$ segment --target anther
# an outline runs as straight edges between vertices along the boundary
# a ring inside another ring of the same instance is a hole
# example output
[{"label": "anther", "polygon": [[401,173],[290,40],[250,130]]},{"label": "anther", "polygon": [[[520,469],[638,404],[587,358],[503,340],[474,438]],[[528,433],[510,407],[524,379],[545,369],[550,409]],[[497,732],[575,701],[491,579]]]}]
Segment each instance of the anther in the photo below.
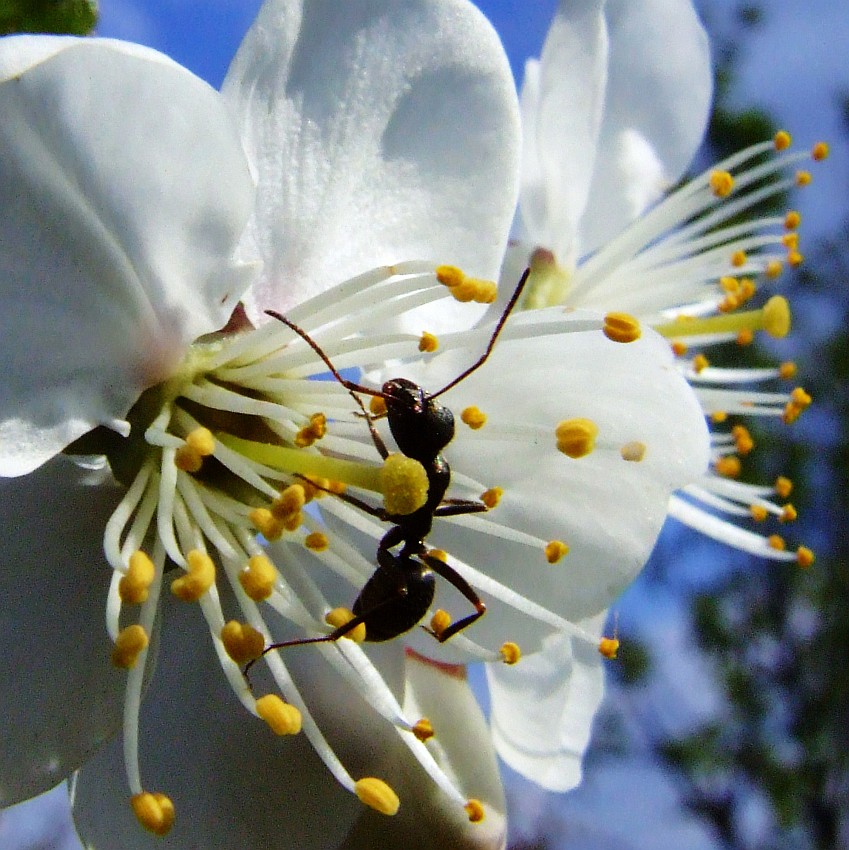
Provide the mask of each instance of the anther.
[{"label": "anther", "polygon": [[781,242],[784,247],[790,250],[797,250],[799,246],[799,234],[796,232],[792,232],[786,234],[781,237]]},{"label": "anther", "polygon": [[487,420],[486,414],[481,411],[477,406],[468,406],[460,414],[461,421],[473,430],[477,430],[483,427]]},{"label": "anther", "polygon": [[268,557],[262,554],[257,554],[250,558],[247,565],[238,575],[239,582],[248,597],[256,602],[262,601],[270,597],[278,577],[277,569]]},{"label": "anther", "polygon": [[718,410],[711,413],[711,421],[716,424],[724,423],[728,419],[728,415],[726,411]]},{"label": "anther", "polygon": [[436,351],[439,345],[438,338],[432,333],[426,331],[421,334],[418,346],[419,351],[423,353],[431,353]]},{"label": "anther", "polygon": [[232,619],[222,627],[220,635],[222,642],[227,653],[234,662],[240,666],[261,656],[265,646],[265,638],[260,632],[248,624],[244,624]]},{"label": "anther", "polygon": [[195,473],[201,469],[204,457],[213,455],[215,447],[215,440],[211,432],[206,427],[200,427],[190,432],[183,445],[178,448],[175,454],[175,465],[184,472]]},{"label": "anther", "polygon": [[774,486],[777,495],[781,498],[785,499],[789,497],[792,492],[793,486],[793,482],[788,478],[784,476],[779,476],[776,480]]},{"label": "anther", "polygon": [[804,261],[804,255],[797,250],[790,250],[787,255],[787,262],[792,268],[796,268],[801,265]]},{"label": "anther", "polygon": [[768,545],[773,549],[777,551],[784,551],[786,548],[786,542],[780,535],[774,534],[768,537],[767,540]]},{"label": "anther", "polygon": [[441,635],[449,626],[451,623],[451,616],[444,609],[438,609],[431,618],[430,627],[433,633],[437,636]]},{"label": "anther", "polygon": [[812,160],[819,161],[825,160],[829,155],[829,145],[825,142],[818,142],[813,147],[811,151]]},{"label": "anther", "polygon": [[784,130],[779,130],[775,135],[773,141],[775,150],[779,152],[783,151],[789,148],[792,142],[791,134]]},{"label": "anther", "polygon": [[247,515],[250,521],[266,540],[272,542],[280,539],[285,531],[285,526],[283,522],[275,517],[269,509],[265,508],[255,508]]},{"label": "anther", "polygon": [[131,797],[131,804],[134,814],[141,825],[147,830],[158,836],[165,836],[172,828],[175,818],[175,808],[170,798],[161,793],[142,792]]},{"label": "anther", "polygon": [[330,542],[326,534],[319,532],[310,532],[304,539],[304,546],[312,551],[319,552],[325,551],[329,548]]},{"label": "anther", "polygon": [[382,814],[392,816],[396,814],[400,805],[397,795],[391,787],[382,780],[372,777],[366,777],[357,781],[354,786],[354,791],[361,802]]},{"label": "anther", "polygon": [[671,343],[671,348],[674,354],[678,357],[682,357],[686,354],[688,350],[688,346],[684,342],[676,340]]},{"label": "anther", "polygon": [[521,658],[521,652],[520,648],[516,643],[508,641],[502,645],[499,651],[503,662],[508,665],[515,665]]},{"label": "anther", "polygon": [[693,371],[699,374],[710,365],[706,356],[700,353],[694,356],[691,364]]},{"label": "anther", "polygon": [[748,429],[741,425],[737,425],[732,428],[732,436],[735,442],[735,447],[738,454],[744,456],[750,453],[755,447],[754,441]]},{"label": "anther", "polygon": [[152,561],[144,552],[137,550],[130,555],[127,573],[120,579],[118,588],[121,601],[127,604],[139,604],[147,600],[149,588],[155,576],[155,567]]},{"label": "anther", "polygon": [[788,230],[795,230],[801,225],[801,216],[799,212],[795,210],[791,210],[786,213],[784,221],[784,227]]},{"label": "anther", "polygon": [[497,296],[497,286],[493,281],[471,278],[455,266],[441,266],[436,269],[436,276],[438,281],[449,289],[452,296],[457,300],[464,303],[470,301],[487,304],[494,302]]},{"label": "anther", "polygon": [[783,506],[781,515],[779,517],[779,522],[790,522],[795,521],[798,517],[798,513],[793,505],[788,503]]},{"label": "anther", "polygon": [[641,337],[641,328],[638,319],[627,313],[615,312],[611,312],[604,316],[604,323],[603,332],[606,337],[614,342],[623,343],[630,343],[635,341]]},{"label": "anther", "polygon": [[301,731],[302,717],[300,710],[296,707],[283,701],[277,694],[268,694],[256,700],[256,709],[260,718],[265,721],[274,733],[279,736],[285,736],[297,734]]},{"label": "anther", "polygon": [[647,448],[646,444],[640,441],[632,441],[622,445],[620,449],[620,455],[625,462],[640,462],[644,459]]},{"label": "anther", "polygon": [[[328,612],[325,616],[325,622],[329,625],[336,629],[345,625],[355,618],[354,613],[348,609],[343,607],[337,607]],[[357,643],[365,642],[366,636],[366,627],[365,623],[360,623],[344,635],[344,637]]]},{"label": "anther", "polygon": [[812,176],[810,172],[806,170],[798,170],[795,175],[795,183],[797,187],[803,187],[809,185],[812,181]]},{"label": "anther", "polygon": [[598,649],[601,655],[610,660],[616,659],[620,645],[620,641],[616,638],[603,637],[599,642]]},{"label": "anther", "polygon": [[716,197],[726,197],[732,192],[734,185],[734,180],[731,174],[727,171],[715,170],[710,174],[709,181],[710,189]]},{"label": "anther", "polygon": [[765,274],[767,278],[774,279],[780,276],[783,270],[783,266],[780,260],[774,259],[767,262],[765,269]]},{"label": "anther", "polygon": [[808,569],[813,565],[815,558],[813,551],[807,547],[801,546],[797,548],[796,556],[797,562],[800,567],[804,569]]},{"label": "anther", "polygon": [[384,506],[388,514],[405,516],[414,512],[424,505],[427,499],[429,484],[426,471],[420,462],[399,453],[388,455],[385,460],[379,476],[380,486],[384,499]]},{"label": "anther", "polygon": [[569,546],[562,541],[558,540],[553,540],[546,544],[544,551],[548,563],[553,564],[558,562],[569,553]]},{"label": "anther", "polygon": [[215,566],[210,556],[200,550],[195,549],[190,551],[186,557],[188,572],[174,580],[171,585],[171,592],[180,599],[187,602],[197,601],[202,595],[208,591],[215,581]]},{"label": "anther", "polygon": [[797,372],[797,365],[792,361],[787,361],[780,364],[779,369],[779,377],[785,380],[789,380],[796,376]]},{"label": "anther", "polygon": [[598,433],[598,426],[590,420],[585,418],[575,418],[562,421],[555,428],[555,433],[557,449],[564,454],[574,459],[584,457],[593,451]]},{"label": "anther", "polygon": [[494,487],[489,489],[488,489],[481,494],[480,499],[486,506],[490,510],[495,508],[499,503],[504,493],[503,489],[499,487]]},{"label": "anther", "polygon": [[736,343],[740,346],[747,346],[752,344],[754,340],[754,334],[752,330],[748,328],[740,330],[736,338]]},{"label": "anther", "polygon": [[731,259],[731,265],[736,268],[739,268],[743,266],[747,263],[748,259],[746,252],[742,250],[737,250],[732,254]]},{"label": "anther", "polygon": [[714,469],[719,475],[730,478],[735,478],[740,475],[741,467],[739,458],[734,455],[728,455],[716,459],[714,463]]},{"label": "anther", "polygon": [[766,508],[761,505],[750,505],[750,512],[753,519],[757,522],[762,522],[766,520],[768,515]]},{"label": "anther", "polygon": [[204,427],[198,427],[188,434],[185,439],[186,444],[202,456],[210,456],[214,453],[215,447],[215,440],[211,431]]},{"label": "anther", "polygon": [[423,716],[412,728],[412,733],[419,741],[424,742],[434,736],[434,730],[431,721],[427,718]]},{"label": "anther", "polygon": [[482,803],[476,799],[470,799],[464,806],[470,822],[475,823],[481,822],[485,816],[485,811]]},{"label": "anther", "polygon": [[133,624],[126,627],[120,631],[116,639],[111,655],[111,660],[114,666],[124,669],[132,669],[135,665],[141,652],[148,646],[149,638],[143,627],[137,624]]},{"label": "anther", "polygon": [[310,418],[309,424],[298,431],[294,439],[294,444],[301,449],[312,445],[325,436],[327,429],[327,420],[325,414],[321,413],[315,413]]}]

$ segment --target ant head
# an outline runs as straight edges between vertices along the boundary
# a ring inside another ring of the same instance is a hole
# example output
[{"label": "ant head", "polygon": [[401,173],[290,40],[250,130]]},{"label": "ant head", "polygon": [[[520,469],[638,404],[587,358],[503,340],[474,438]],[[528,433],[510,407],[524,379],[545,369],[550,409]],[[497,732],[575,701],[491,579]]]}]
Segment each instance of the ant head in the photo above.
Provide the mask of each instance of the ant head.
[{"label": "ant head", "polygon": [[385,382],[382,388],[382,395],[387,405],[387,417],[392,434],[399,448],[404,454],[425,464],[431,463],[454,436],[454,417],[450,410],[430,398],[421,387],[408,379],[398,378]]}]

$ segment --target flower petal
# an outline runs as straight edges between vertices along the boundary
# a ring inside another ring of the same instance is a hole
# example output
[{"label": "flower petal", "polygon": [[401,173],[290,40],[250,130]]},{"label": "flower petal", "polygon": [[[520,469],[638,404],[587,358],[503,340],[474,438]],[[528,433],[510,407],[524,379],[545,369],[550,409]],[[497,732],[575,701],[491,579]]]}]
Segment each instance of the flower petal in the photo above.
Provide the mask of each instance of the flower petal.
[{"label": "flower petal", "polygon": [[[595,648],[564,635],[554,635],[545,640],[540,652],[524,658],[513,667],[498,663],[487,664],[486,669],[490,691],[492,734],[499,756],[516,771],[548,790],[563,792],[576,786],[581,782],[583,754],[589,742],[593,719],[603,697],[604,685],[603,658]],[[604,619],[604,614],[583,627],[600,635],[600,625]]]},{"label": "flower petal", "polygon": [[626,3],[607,3],[605,11],[610,40],[607,90],[589,201],[579,230],[580,252],[586,253],[605,243],[649,206],[683,174],[701,142],[709,116],[712,94],[712,69],[707,37],[690,0],[642,0]]},{"label": "flower petal", "polygon": [[264,275],[254,292],[256,304],[283,310],[373,266],[424,257],[460,265],[472,274],[491,278],[497,275],[515,206],[518,178],[518,111],[512,77],[498,37],[481,13],[464,0],[390,0],[358,2],[267,0],[229,70],[223,89],[239,118],[248,154],[258,174],[258,205],[249,233],[265,263]]},{"label": "flower petal", "polygon": [[0,578],[0,630],[5,637],[0,660],[0,707],[4,731],[0,753],[0,806],[6,806],[50,789],[74,770],[120,727],[124,677],[110,665],[110,645],[103,625],[103,612],[111,573],[102,556],[102,530],[121,493],[112,485],[89,486],[86,473],[64,458],[58,458],[24,479],[0,479],[0,526],[5,530]]},{"label": "flower petal", "polygon": [[0,107],[2,111],[0,177],[0,363],[5,380],[0,408],[0,475],[26,474],[93,426],[120,418],[145,387],[169,374],[189,341],[224,324],[248,281],[247,270],[230,259],[249,213],[254,189],[236,131],[220,96],[198,78],[153,51],[100,40],[20,36],[0,41]]}]

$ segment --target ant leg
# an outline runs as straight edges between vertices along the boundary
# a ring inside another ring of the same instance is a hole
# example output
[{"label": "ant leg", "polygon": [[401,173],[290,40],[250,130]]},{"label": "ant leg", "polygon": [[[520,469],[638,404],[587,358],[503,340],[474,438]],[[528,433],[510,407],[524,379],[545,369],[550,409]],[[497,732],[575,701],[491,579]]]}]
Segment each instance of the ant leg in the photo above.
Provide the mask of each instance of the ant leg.
[{"label": "ant leg", "polygon": [[474,500],[450,499],[444,499],[440,505],[435,509],[434,516],[455,516],[474,513],[486,512],[490,509],[484,503]]},{"label": "ant leg", "polygon": [[311,486],[345,502],[382,521],[387,521],[387,517],[385,509],[376,507],[360,499],[345,492],[339,493],[324,487],[322,487],[303,475],[295,474],[294,477],[303,480]]},{"label": "ant leg", "polygon": [[475,612],[453,623],[439,634],[428,628],[423,627],[441,643],[445,642],[458,633],[472,624],[486,613],[486,605],[464,578],[446,563],[423,552],[419,557],[436,573],[455,587],[475,608]]}]

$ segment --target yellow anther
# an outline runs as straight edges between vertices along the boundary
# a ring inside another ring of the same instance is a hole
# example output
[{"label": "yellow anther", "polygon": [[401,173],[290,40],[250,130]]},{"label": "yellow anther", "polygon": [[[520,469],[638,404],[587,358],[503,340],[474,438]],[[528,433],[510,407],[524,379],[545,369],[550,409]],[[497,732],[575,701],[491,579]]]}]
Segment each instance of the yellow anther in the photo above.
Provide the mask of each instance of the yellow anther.
[{"label": "yellow anther", "polygon": [[448,553],[443,550],[435,548],[428,550],[428,555],[441,561],[446,564],[448,560]]},{"label": "yellow anther", "polygon": [[739,476],[741,469],[740,459],[734,455],[729,455],[718,458],[714,463],[714,467],[717,473],[722,476],[731,478],[735,478]]},{"label": "yellow anther", "polygon": [[788,230],[795,230],[801,225],[801,214],[795,210],[791,210],[786,213],[784,221],[784,227]]},{"label": "yellow anther", "polygon": [[283,701],[277,694],[268,694],[256,700],[256,709],[259,717],[266,722],[273,732],[279,736],[295,735],[301,731],[302,717],[300,710],[296,707]]},{"label": "yellow anther", "polygon": [[388,455],[385,460],[380,475],[380,485],[384,500],[384,507],[389,515],[409,515],[424,505],[427,499],[429,485],[426,472],[421,463],[400,453]]},{"label": "yellow anther", "polygon": [[767,540],[768,545],[773,549],[779,551],[784,551],[786,548],[786,543],[780,535],[774,534],[768,537]]},{"label": "yellow anther", "polygon": [[723,423],[727,420],[728,416],[727,411],[718,410],[711,413],[711,419],[715,424],[719,424]]},{"label": "yellow anther", "polygon": [[497,296],[497,286],[493,281],[471,278],[455,266],[441,266],[436,269],[437,280],[448,288],[453,297],[460,302],[466,302],[473,301],[486,304],[493,303]]},{"label": "yellow anther", "polygon": [[813,551],[807,547],[803,546],[797,548],[796,556],[798,565],[802,568],[807,569],[813,565],[815,558]]},{"label": "yellow anther", "polygon": [[444,609],[438,609],[431,618],[430,627],[434,634],[438,636],[442,634],[447,629],[451,623],[451,616]]},{"label": "yellow anther", "polygon": [[208,591],[215,581],[215,565],[209,554],[196,549],[189,552],[186,558],[188,569],[186,573],[173,581],[171,585],[171,590],[173,594],[183,601],[190,602],[197,601],[202,595]]},{"label": "yellow anther", "polygon": [[680,341],[674,341],[671,343],[671,347],[674,354],[679,357],[683,357],[688,351],[688,346],[684,342]]},{"label": "yellow anther", "polygon": [[488,489],[481,494],[480,499],[486,506],[489,509],[494,509],[499,503],[505,491],[499,487],[494,487]]},{"label": "yellow anther", "polygon": [[644,459],[647,448],[645,443],[638,441],[632,441],[623,445],[620,449],[620,454],[623,460],[630,462],[640,462]]},{"label": "yellow anther", "polygon": [[811,151],[812,160],[819,161],[825,160],[829,155],[829,147],[828,143],[821,141],[814,145]]},{"label": "yellow anther", "polygon": [[603,332],[607,338],[615,342],[622,343],[628,343],[633,342],[640,338],[641,334],[641,327],[639,321],[633,316],[627,313],[615,312],[611,312],[604,316],[604,323]]},{"label": "yellow anther", "polygon": [[174,458],[174,462],[178,469],[184,472],[192,473],[196,473],[202,468],[203,460],[203,456],[190,446],[185,443],[176,450]]},{"label": "yellow anther", "polygon": [[692,361],[692,368],[696,373],[700,373],[710,365],[706,356],[700,353],[695,356]]},{"label": "yellow anther", "polygon": [[752,330],[748,328],[744,328],[737,333],[736,341],[739,346],[747,346],[752,344],[754,340],[754,334]]},{"label": "yellow anther", "polygon": [[800,170],[796,172],[795,179],[795,184],[799,187],[803,187],[809,185],[812,181],[812,176],[810,172],[806,170]]},{"label": "yellow anther", "polygon": [[781,240],[782,243],[787,249],[794,250],[798,249],[799,243],[799,235],[796,231],[782,235]]},{"label": "yellow anther", "polygon": [[426,331],[421,334],[418,347],[420,352],[425,353],[431,353],[436,351],[439,345],[438,338],[432,333]]},{"label": "yellow anther", "polygon": [[198,427],[188,434],[185,439],[186,444],[196,451],[200,456],[210,456],[214,453],[215,447],[215,439],[211,431],[204,427]]},{"label": "yellow anther", "polygon": [[131,797],[131,805],[135,815],[142,827],[158,836],[165,836],[172,828],[175,818],[175,808],[170,798],[161,793],[142,792]]},{"label": "yellow anther", "polygon": [[734,185],[734,179],[730,173],[726,171],[716,170],[710,174],[709,181],[710,189],[716,197],[726,197],[732,192]]},{"label": "yellow anther", "polygon": [[278,520],[268,508],[255,508],[249,513],[248,517],[250,521],[259,532],[270,542],[275,541],[280,539],[285,531],[285,527],[282,521]]},{"label": "yellow anther", "polygon": [[327,550],[330,544],[329,539],[326,534],[319,532],[312,532],[304,537],[304,545],[309,549],[313,551],[320,552]]},{"label": "yellow anther", "polygon": [[124,669],[130,669],[134,667],[141,652],[148,646],[149,638],[143,627],[137,624],[133,624],[126,627],[120,631],[116,639],[111,655],[112,665]]},{"label": "yellow anther", "polygon": [[796,250],[792,250],[788,252],[787,258],[787,262],[791,267],[796,268],[801,265],[804,261],[804,255]]},{"label": "yellow anther", "polygon": [[592,452],[594,448],[599,429],[595,423],[585,418],[575,418],[562,421],[556,427],[555,432],[557,449],[564,454],[575,459],[583,457]]},{"label": "yellow anther", "polygon": [[419,741],[424,742],[428,740],[434,736],[434,730],[432,724],[428,718],[422,717],[412,728],[412,733]]},{"label": "yellow anther", "polygon": [[521,652],[520,648],[516,643],[508,641],[508,642],[503,643],[499,651],[503,662],[508,665],[515,665],[521,658]]},{"label": "yellow anther", "polygon": [[774,146],[776,151],[783,151],[790,147],[792,140],[791,134],[784,130],[779,130],[775,135],[773,140]]},{"label": "yellow anther", "polygon": [[294,439],[294,443],[297,447],[302,448],[310,446],[325,436],[327,429],[327,422],[325,414],[321,413],[315,413],[310,418],[309,424],[300,429],[297,433]]},{"label": "yellow anther", "polygon": [[721,289],[728,294],[735,294],[739,292],[740,286],[740,282],[736,277],[728,276],[724,276],[720,278],[719,284]]},{"label": "yellow anther", "polygon": [[616,659],[620,645],[620,641],[616,638],[603,637],[599,643],[598,649],[601,655],[608,659]]},{"label": "yellow anther", "polygon": [[798,518],[798,514],[795,508],[792,504],[788,503],[783,506],[781,514],[779,518],[779,522],[790,522],[794,521]]},{"label": "yellow anther", "polygon": [[731,263],[733,267],[738,268],[742,267],[747,263],[748,259],[746,252],[742,250],[737,250],[732,254],[731,259]]},{"label": "yellow anther", "polygon": [[735,311],[740,305],[740,299],[734,295],[729,295],[717,304],[717,309],[721,312],[725,313]]},{"label": "yellow anther", "polygon": [[758,522],[762,522],[765,521],[768,515],[767,509],[760,505],[750,505],[750,512],[753,519]]},{"label": "yellow anther", "polygon": [[483,427],[487,420],[486,414],[481,411],[477,406],[468,406],[460,414],[461,421],[473,430],[477,430]]},{"label": "yellow anther", "polygon": [[755,282],[750,278],[743,278],[740,283],[740,291],[738,294],[741,304],[752,298],[756,294],[757,288]]},{"label": "yellow anther", "polygon": [[374,416],[382,416],[386,414],[387,410],[385,399],[380,396],[371,396],[369,403],[369,412]]},{"label": "yellow anther", "polygon": [[748,429],[741,425],[737,425],[732,428],[732,436],[735,442],[735,447],[738,454],[744,456],[750,453],[755,447],[754,441]]},{"label": "yellow anther", "polygon": [[779,369],[779,377],[786,380],[792,379],[797,373],[797,366],[795,362],[791,361],[787,361],[780,364]]},{"label": "yellow anther", "polygon": [[382,814],[389,816],[395,815],[399,809],[400,803],[398,796],[390,786],[382,780],[372,777],[367,777],[359,780],[355,783],[354,790],[361,802]]},{"label": "yellow anther", "polygon": [[[337,607],[328,612],[325,616],[325,622],[329,625],[336,629],[345,625],[355,618],[355,614],[347,608],[341,607]],[[357,643],[365,642],[366,637],[366,627],[364,623],[360,623],[344,635],[344,637]]]},{"label": "yellow anther", "polygon": [[306,492],[304,486],[300,484],[293,484],[284,489],[271,504],[270,511],[275,518],[282,521],[286,520],[299,513],[306,503]]},{"label": "yellow anther", "polygon": [[260,657],[265,647],[265,638],[258,630],[248,624],[244,624],[232,619],[222,627],[220,636],[226,652],[235,663],[241,666],[252,660]]},{"label": "yellow anther", "polygon": [[261,553],[250,557],[247,565],[238,575],[239,582],[248,597],[257,602],[262,601],[270,597],[278,577],[278,571],[269,558]]},{"label": "yellow anther", "polygon": [[441,265],[435,271],[437,279],[440,283],[450,289],[460,285],[465,281],[466,277],[465,273],[460,269],[454,266],[446,265]]},{"label": "yellow anther", "polygon": [[791,401],[795,404],[803,408],[806,408],[810,406],[812,402],[812,397],[801,387],[796,387],[791,393]]},{"label": "yellow anther", "polygon": [[468,815],[469,821],[473,823],[479,823],[485,818],[485,811],[482,803],[476,799],[469,799],[464,806],[464,808]]},{"label": "yellow anther", "polygon": [[789,333],[791,325],[791,316],[789,304],[783,296],[772,296],[763,307],[763,331],[776,338],[783,338]]},{"label": "yellow anther", "polygon": [[569,546],[561,540],[553,540],[546,544],[544,551],[545,556],[548,563],[553,564],[558,562],[569,553]]},{"label": "yellow anther", "polygon": [[776,480],[774,486],[777,495],[781,498],[785,499],[789,497],[792,492],[793,486],[793,482],[788,478],[780,475]]},{"label": "yellow anther", "polygon": [[149,588],[155,576],[155,567],[152,561],[144,552],[137,550],[130,555],[127,573],[120,579],[118,589],[121,600],[126,604],[139,604],[147,600]]},{"label": "yellow anther", "polygon": [[780,260],[774,259],[767,262],[765,269],[765,274],[769,279],[774,279],[780,276],[783,270],[783,266]]}]

